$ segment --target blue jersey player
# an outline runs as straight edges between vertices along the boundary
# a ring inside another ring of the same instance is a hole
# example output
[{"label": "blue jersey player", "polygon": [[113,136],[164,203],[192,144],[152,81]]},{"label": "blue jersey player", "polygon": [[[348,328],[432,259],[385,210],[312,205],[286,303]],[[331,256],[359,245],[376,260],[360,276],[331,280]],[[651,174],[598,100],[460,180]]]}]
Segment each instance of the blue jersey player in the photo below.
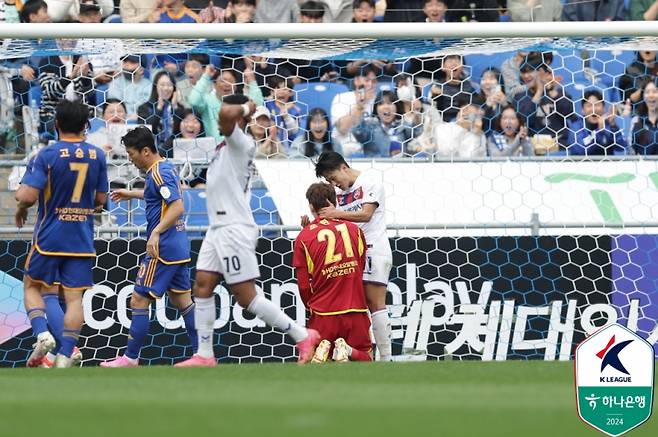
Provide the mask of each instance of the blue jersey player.
[{"label": "blue jersey player", "polygon": [[58,305],[46,305],[43,295],[56,296],[59,287],[64,291],[66,307],[62,328],[54,328],[54,333],[59,343],[59,350],[55,362],[55,367],[69,367],[83,322],[82,293],[93,286],[92,271],[96,256],[93,237],[93,216],[95,209],[105,204],[108,188],[107,167],[103,151],[84,141],[83,134],[88,125],[89,108],[81,103],[62,100],[56,108],[56,125],[59,135],[59,141],[42,149],[25,175],[16,196],[18,203],[15,218],[17,227],[22,227],[27,219],[28,209],[38,201],[38,210],[32,245],[25,264],[24,287],[25,307],[37,340],[27,366],[38,367],[47,353],[55,347],[55,339],[48,330],[45,315],[52,313],[51,309],[60,309]]},{"label": "blue jersey player", "polygon": [[195,352],[197,348],[197,339],[194,318],[194,304],[191,298],[191,288],[188,264],[191,260],[188,240],[184,222],[184,207],[180,182],[176,169],[172,164],[160,156],[155,145],[153,134],[147,128],[139,127],[125,134],[122,140],[131,162],[141,170],[146,172],[145,190],[128,190],[124,189],[113,191],[111,196],[114,201],[133,199],[144,199],[146,204],[147,238],[146,255],[142,258],[130,304],[132,311],[132,318],[126,353],[113,360],[101,363],[101,367],[134,367],[138,365],[139,352],[149,329],[149,306],[153,300],[162,298],[167,291],[171,303],[178,308],[184,320],[191,343]]}]

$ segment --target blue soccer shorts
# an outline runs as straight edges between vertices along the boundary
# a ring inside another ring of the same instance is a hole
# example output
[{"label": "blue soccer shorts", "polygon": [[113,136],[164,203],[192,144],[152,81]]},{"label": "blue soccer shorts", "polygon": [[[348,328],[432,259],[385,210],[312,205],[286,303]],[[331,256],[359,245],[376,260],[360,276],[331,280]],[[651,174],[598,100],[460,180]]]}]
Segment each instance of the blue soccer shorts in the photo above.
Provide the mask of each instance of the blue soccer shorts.
[{"label": "blue soccer shorts", "polygon": [[176,293],[184,293],[191,292],[190,274],[187,262],[178,264],[166,264],[160,260],[145,256],[141,262],[134,288],[134,291],[145,297],[155,299],[160,299],[168,291]]},{"label": "blue soccer shorts", "polygon": [[83,291],[93,287],[93,269],[96,258],[88,257],[62,256],[56,256],[42,255],[32,247],[25,264],[25,273],[30,279],[47,287],[51,287],[60,284],[65,291]]}]

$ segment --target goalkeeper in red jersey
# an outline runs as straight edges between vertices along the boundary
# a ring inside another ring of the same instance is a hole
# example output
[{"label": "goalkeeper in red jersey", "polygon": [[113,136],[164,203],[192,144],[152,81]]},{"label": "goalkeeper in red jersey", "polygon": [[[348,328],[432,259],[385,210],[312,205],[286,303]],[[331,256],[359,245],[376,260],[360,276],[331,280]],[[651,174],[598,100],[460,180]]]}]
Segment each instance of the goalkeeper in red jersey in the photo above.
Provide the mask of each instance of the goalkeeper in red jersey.
[{"label": "goalkeeper in red jersey", "polygon": [[353,223],[335,219],[320,219],[317,213],[329,203],[336,205],[336,193],[332,185],[325,183],[315,183],[308,188],[306,195],[311,210],[315,219],[302,230],[294,244],[293,261],[302,300],[311,313],[308,327],[317,330],[323,339],[317,347],[312,362],[319,363],[326,361],[333,348],[332,359],[337,362],[356,361],[371,361],[371,351],[370,324],[362,278],[365,261],[366,242],[362,231]]}]

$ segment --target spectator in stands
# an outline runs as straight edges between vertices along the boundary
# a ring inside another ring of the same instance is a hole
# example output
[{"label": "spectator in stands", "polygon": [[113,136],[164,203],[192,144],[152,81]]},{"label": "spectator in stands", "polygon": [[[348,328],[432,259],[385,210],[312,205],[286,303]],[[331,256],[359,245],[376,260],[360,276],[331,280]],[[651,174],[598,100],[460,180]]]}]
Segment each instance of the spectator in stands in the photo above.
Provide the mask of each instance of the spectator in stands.
[{"label": "spectator in stands", "polygon": [[366,157],[388,157],[394,155],[400,154],[402,150],[402,143],[400,137],[400,129],[401,125],[400,120],[403,110],[401,103],[393,91],[383,91],[377,98],[374,104],[374,110],[372,115],[368,117],[364,117],[359,124],[352,129],[352,133],[357,141],[362,145],[362,154]]},{"label": "spectator in stands", "polygon": [[352,22],[357,23],[371,23],[375,21],[376,9],[376,5],[374,0],[354,0],[353,5],[353,15]]},{"label": "spectator in stands", "polygon": [[274,124],[277,126],[278,138],[287,151],[290,147],[292,142],[299,133],[299,121],[302,115],[301,110],[296,104],[293,98],[294,96],[292,89],[294,85],[290,79],[287,80],[280,76],[276,75],[269,78],[269,86],[272,90],[272,100],[265,101],[265,106],[274,118]]},{"label": "spectator in stands", "polygon": [[471,103],[473,100],[473,95],[476,94],[474,87],[464,72],[463,57],[460,55],[448,55],[443,58],[436,85],[431,88],[430,95],[436,106],[441,113],[444,121],[453,121],[460,110],[456,104],[456,99],[460,98]]},{"label": "spectator in stands", "polygon": [[499,116],[503,107],[507,106],[508,102],[501,83],[501,73],[496,67],[488,67],[482,74],[480,82],[480,92],[477,96],[477,100],[480,104],[483,110],[483,130],[485,135],[489,135],[494,128],[494,122]]},{"label": "spectator in stands", "polygon": [[150,23],[201,23],[202,21],[198,15],[190,9],[185,6],[185,0],[161,0],[162,7],[154,11],[149,18]]},{"label": "spectator in stands", "polygon": [[581,0],[567,0],[563,7],[562,21],[622,21],[627,19],[629,13],[626,9],[624,0],[592,0],[585,2]]},{"label": "spectator in stands", "polygon": [[179,98],[179,103],[186,108],[192,108],[188,100],[192,90],[202,76],[205,68],[210,63],[208,54],[190,54],[184,65],[184,79],[178,79],[176,84]]},{"label": "spectator in stands", "polygon": [[140,57],[135,55],[126,55],[122,61],[122,75],[114,79],[110,84],[107,94],[108,98],[113,98],[121,100],[124,103],[129,119],[136,119],[138,106],[148,100],[151,92],[152,85],[150,80],[144,77],[144,68],[141,66]]},{"label": "spectator in stands", "polygon": [[602,92],[595,90],[587,90],[582,101],[582,119],[573,124],[571,129],[575,134],[575,143],[568,148],[569,155],[583,155],[587,156],[602,155],[611,155],[626,151],[626,143],[622,129],[617,126],[615,105],[611,105],[607,114]]},{"label": "spectator in stands", "polygon": [[401,122],[400,139],[404,155],[413,155],[431,147],[432,142],[432,131],[434,126],[441,121],[441,116],[434,105],[423,101],[421,97],[422,89],[418,86],[414,84],[411,78],[401,76],[396,82],[397,95],[403,107],[403,114]]},{"label": "spectator in stands", "polygon": [[17,23],[21,22],[19,14],[23,6],[22,0],[5,0],[4,2],[0,2],[0,23]]},{"label": "spectator in stands", "polygon": [[342,156],[342,149],[339,147],[335,147],[331,140],[331,129],[329,117],[325,110],[321,108],[313,108],[309,113],[305,130],[299,135],[295,139],[291,147],[290,157],[307,157],[312,158],[318,156],[323,152],[332,151],[339,152]]},{"label": "spectator in stands", "polygon": [[630,19],[636,21],[642,21],[644,20],[649,21],[658,20],[658,0],[630,0]]},{"label": "spectator in stands", "polygon": [[528,130],[523,121],[523,117],[520,117],[513,106],[509,105],[502,109],[494,124],[494,130],[488,138],[487,143],[487,147],[488,155],[492,157],[534,156],[534,149],[528,135]]},{"label": "spectator in stands", "polygon": [[184,139],[195,139],[201,137],[205,135],[202,124],[198,117],[196,115],[193,110],[189,109],[184,109],[181,113],[181,119],[179,133],[177,137]]},{"label": "spectator in stands", "polygon": [[279,139],[278,130],[276,125],[271,118],[271,114],[267,108],[263,106],[258,106],[252,117],[251,121],[247,127],[247,132],[252,135],[256,143],[256,157],[263,158],[285,158],[286,154],[284,148]]},{"label": "spectator in stands", "polygon": [[[55,138],[55,109],[61,98],[73,101],[81,101],[91,106],[95,106],[95,95],[92,91],[93,87],[93,72],[87,58],[79,55],[61,55],[42,58],[38,69],[39,73],[38,79],[41,90],[41,104],[39,109],[40,121],[39,134],[43,143]],[[61,47],[70,49],[74,47],[75,41],[71,41],[72,47]]]},{"label": "spectator in stands", "polygon": [[486,156],[486,138],[482,130],[483,123],[482,118],[482,110],[476,105],[471,104],[463,97],[459,99],[459,110],[457,116],[454,121],[437,123],[434,127],[433,138],[437,141],[429,148],[424,151],[437,157],[450,158],[477,158]]},{"label": "spectator in stands", "polygon": [[434,22],[446,22],[446,14],[448,11],[448,7],[447,0],[424,0],[422,7],[423,14],[418,15],[419,19],[413,21]]},{"label": "spectator in stands", "polygon": [[562,11],[562,2],[559,0],[507,0],[507,6],[510,16],[511,21],[518,22],[544,22],[561,21]]},{"label": "spectator in stands", "polygon": [[517,94],[527,91],[527,84],[521,82],[521,66],[528,55],[528,52],[519,51],[512,57],[504,61],[501,66],[501,74],[503,79],[505,92],[508,98],[508,100],[513,98]]},{"label": "spectator in stands", "polygon": [[513,101],[518,113],[525,118],[525,122],[531,135],[547,135],[554,139],[560,145],[565,148],[569,146],[569,132],[567,128],[567,121],[575,119],[574,106],[573,102],[553,76],[552,70],[542,59],[541,54],[529,54],[521,69],[523,82],[527,84],[528,89],[524,92],[515,95]]},{"label": "spectator in stands", "polygon": [[152,90],[148,101],[139,106],[137,113],[139,122],[150,125],[152,131],[156,138],[156,144],[160,151],[164,153],[167,157],[173,157],[173,153],[172,149],[175,132],[178,131],[184,107],[178,103],[177,98],[175,78],[168,71],[161,71],[155,75],[153,82]]},{"label": "spectator in stands", "polygon": [[255,23],[295,23],[299,21],[299,9],[298,0],[258,0],[254,20]]},{"label": "spectator in stands", "polygon": [[386,0],[386,11],[384,17],[384,22],[411,22],[424,21],[426,17],[421,13],[419,11],[424,8],[424,5],[431,2],[431,0]]},{"label": "spectator in stands", "polygon": [[454,22],[490,22],[499,21],[499,6],[497,0],[454,0],[447,14],[447,21]]},{"label": "spectator in stands", "polygon": [[633,148],[638,155],[658,155],[658,78],[654,80],[646,84],[643,90],[643,99],[637,109],[637,116],[633,119],[632,142]]},{"label": "spectator in stands", "polygon": [[48,13],[48,6],[46,2],[42,0],[30,0],[25,3],[20,11],[20,18],[21,22],[26,23],[50,23],[51,19]]},{"label": "spectator in stands", "polygon": [[121,0],[119,8],[120,8],[121,21],[124,23],[144,23],[149,22],[149,19],[158,8],[161,0]]},{"label": "spectator in stands", "polygon": [[304,23],[319,23],[323,22],[324,12],[323,6],[320,2],[314,1],[306,1],[300,5],[299,22]]},{"label": "spectator in stands", "polygon": [[255,15],[256,11],[256,0],[235,0],[227,9],[227,13],[226,22],[239,23],[249,23],[254,22]]},{"label": "spectator in stands", "polygon": [[[96,84],[106,84],[113,80],[115,76],[121,69],[121,61],[119,53],[122,49],[121,43],[117,40],[105,40],[99,42],[104,46],[110,45],[114,48],[109,48],[101,54],[90,54],[88,58],[94,72],[94,80]],[[78,4],[78,21],[81,23],[93,24],[101,23],[102,17],[101,8],[97,0],[80,0]],[[88,45],[94,47],[100,40],[88,39],[83,39],[81,42],[83,46]]]},{"label": "spectator in stands", "polygon": [[127,120],[127,115],[125,106],[119,99],[107,99],[102,109],[102,117],[105,125],[101,127],[87,136],[86,141],[97,146],[105,151],[108,159],[122,159],[127,157],[125,149],[120,143],[120,141],[113,144],[108,134],[108,127],[113,124],[126,124]]},{"label": "spectator in stands", "polygon": [[3,153],[11,154],[17,152],[19,143],[15,123],[15,104],[14,93],[18,91],[27,95],[30,85],[30,81],[35,80],[35,70],[32,66],[21,62],[19,58],[15,62],[3,63],[0,67],[0,154]]},{"label": "spectator in stands", "polygon": [[353,17],[353,0],[317,0],[323,4],[325,11],[324,18],[324,22],[334,23],[338,23],[342,22],[346,23],[351,21]]},{"label": "spectator in stands", "polygon": [[[219,141],[223,138],[218,127],[218,119],[223,97],[237,92],[238,74],[234,69],[222,69],[219,73],[213,64],[208,64],[204,73],[190,93],[188,101],[197,114],[201,115],[206,134],[213,137]],[[246,56],[246,66],[243,72],[244,82],[244,93],[258,105],[263,105],[263,95],[256,81],[253,66],[253,61]],[[214,94],[212,91],[214,80]]]},{"label": "spectator in stands", "polygon": [[198,13],[203,23],[223,23],[226,21],[227,15],[226,7],[228,6],[228,1],[224,0],[187,0],[186,4],[189,8]]},{"label": "spectator in stands", "polygon": [[362,147],[354,137],[351,132],[352,128],[360,124],[365,117],[373,113],[373,106],[377,93],[377,79],[379,71],[376,67],[368,64],[352,81],[353,91],[346,92],[336,95],[333,99],[331,109],[331,116],[333,129],[332,134],[334,142],[344,151],[344,154],[348,156],[354,153],[360,153]]},{"label": "spectator in stands", "polygon": [[641,100],[644,86],[654,77],[658,76],[658,62],[656,62],[656,51],[638,51],[636,60],[627,67],[624,75],[619,78],[618,86],[622,91],[622,99],[625,101],[629,100],[633,107]]},{"label": "spectator in stands", "polygon": [[[76,0],[46,0],[48,7],[48,13],[53,22],[67,22],[72,20],[74,21],[78,19],[78,12],[79,2]],[[113,13],[114,5],[113,0],[97,0],[99,5],[100,5],[103,17],[106,17]]]}]

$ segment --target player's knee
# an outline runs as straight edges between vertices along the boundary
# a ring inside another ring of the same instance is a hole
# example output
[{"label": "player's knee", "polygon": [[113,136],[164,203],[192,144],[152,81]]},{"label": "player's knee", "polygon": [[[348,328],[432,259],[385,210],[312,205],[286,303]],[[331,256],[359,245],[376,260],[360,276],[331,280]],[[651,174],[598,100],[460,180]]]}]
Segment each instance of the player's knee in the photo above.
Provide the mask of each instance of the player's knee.
[{"label": "player's knee", "polygon": [[194,284],[193,289],[193,293],[195,297],[206,298],[212,297],[213,290],[209,283],[205,281],[200,280],[196,279],[198,280]]},{"label": "player's knee", "polygon": [[134,291],[131,297],[130,304],[131,309],[143,309],[148,308],[150,304],[150,300],[139,294],[135,292]]},{"label": "player's knee", "polygon": [[176,307],[177,309],[182,310],[188,307],[192,304],[191,293],[178,293],[168,292],[169,298],[172,305]]},{"label": "player's knee", "polygon": [[246,308],[251,304],[252,300],[256,297],[256,293],[255,288],[252,283],[244,283],[240,284],[231,286],[231,292],[235,298],[237,303],[244,308]]}]

